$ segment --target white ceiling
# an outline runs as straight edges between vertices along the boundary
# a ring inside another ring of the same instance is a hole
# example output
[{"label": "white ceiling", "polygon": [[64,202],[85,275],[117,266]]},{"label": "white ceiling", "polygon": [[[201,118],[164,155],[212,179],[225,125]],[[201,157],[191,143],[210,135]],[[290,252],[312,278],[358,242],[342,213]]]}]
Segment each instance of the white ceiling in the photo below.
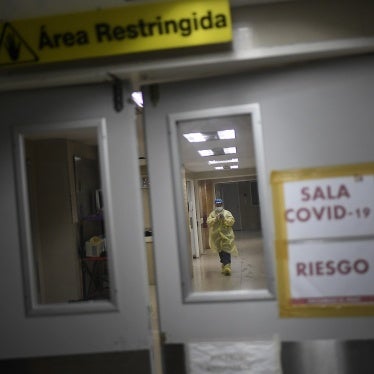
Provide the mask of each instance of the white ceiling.
[{"label": "white ceiling", "polygon": [[[202,172],[215,171],[214,167],[219,165],[209,165],[208,161],[213,159],[216,160],[226,160],[234,158],[239,158],[239,169],[255,168],[255,159],[253,137],[251,120],[248,115],[237,115],[239,116],[221,117],[198,120],[182,121],[178,122],[178,128],[181,156],[182,162],[187,172]],[[190,143],[183,137],[182,133],[201,132],[207,132],[234,129],[236,133],[236,138],[228,140],[213,140],[197,143]],[[237,154],[232,154],[217,156],[202,157],[197,151],[204,149],[221,148],[235,146],[237,150]]]}]

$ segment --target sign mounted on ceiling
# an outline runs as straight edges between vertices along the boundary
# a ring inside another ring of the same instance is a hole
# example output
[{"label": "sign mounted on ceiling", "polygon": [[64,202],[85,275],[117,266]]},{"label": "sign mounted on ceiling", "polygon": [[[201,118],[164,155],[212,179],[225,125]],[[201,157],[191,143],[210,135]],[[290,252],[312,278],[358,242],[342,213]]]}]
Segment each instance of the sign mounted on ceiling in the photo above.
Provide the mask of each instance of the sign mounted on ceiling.
[{"label": "sign mounted on ceiling", "polygon": [[280,316],[287,317],[350,316],[374,315],[374,163],[285,171],[276,171],[272,173],[273,200],[276,229],[276,252],[278,279],[278,288]]},{"label": "sign mounted on ceiling", "polygon": [[83,13],[70,14],[23,20],[18,20],[0,24],[0,66],[9,65],[58,62],[160,50],[199,46],[221,43],[226,43],[232,41],[232,29],[229,0],[193,1],[168,1],[157,3],[146,3],[118,8],[105,9]]}]

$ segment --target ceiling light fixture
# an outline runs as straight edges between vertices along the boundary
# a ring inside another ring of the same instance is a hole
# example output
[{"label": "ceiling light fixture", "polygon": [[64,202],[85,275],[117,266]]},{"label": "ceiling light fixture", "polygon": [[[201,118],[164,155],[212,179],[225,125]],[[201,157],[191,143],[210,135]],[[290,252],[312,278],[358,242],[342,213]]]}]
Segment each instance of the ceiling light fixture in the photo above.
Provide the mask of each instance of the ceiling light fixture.
[{"label": "ceiling light fixture", "polygon": [[238,165],[232,165],[231,164],[230,169],[238,169]]},{"label": "ceiling light fixture", "polygon": [[201,156],[206,157],[206,156],[210,156],[214,155],[214,154],[213,150],[209,149],[205,150],[198,150],[198,152]]},{"label": "ceiling light fixture", "polygon": [[229,130],[227,130],[217,131],[219,139],[235,139],[235,130],[231,129]]},{"label": "ceiling light fixture", "polygon": [[222,166],[218,166],[214,168],[217,170],[222,170],[225,168]]},{"label": "ceiling light fixture", "polygon": [[224,153],[227,154],[235,154],[236,152],[236,147],[226,147],[228,148],[223,148]]},{"label": "ceiling light fixture", "polygon": [[140,91],[134,91],[136,92],[132,92],[131,96],[133,101],[137,106],[142,108],[143,106],[143,99],[142,92]]},{"label": "ceiling light fixture", "polygon": [[207,140],[207,136],[202,133],[187,133],[182,135],[190,142],[205,142]]},{"label": "ceiling light fixture", "polygon": [[182,135],[190,142],[204,142],[210,140],[235,139],[235,130],[231,129],[230,130],[214,131],[199,132],[193,133],[188,133]]},{"label": "ceiling light fixture", "polygon": [[219,164],[234,163],[238,163],[238,158],[233,158],[235,159],[225,160],[214,160],[208,161],[209,166],[210,165]]}]

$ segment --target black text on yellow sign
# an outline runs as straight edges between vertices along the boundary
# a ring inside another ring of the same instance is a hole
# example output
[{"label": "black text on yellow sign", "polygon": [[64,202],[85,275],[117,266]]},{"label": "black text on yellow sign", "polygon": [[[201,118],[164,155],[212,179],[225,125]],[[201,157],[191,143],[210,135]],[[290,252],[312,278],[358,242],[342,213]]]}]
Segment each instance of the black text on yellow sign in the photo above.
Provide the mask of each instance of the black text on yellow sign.
[{"label": "black text on yellow sign", "polygon": [[0,25],[0,65],[11,65],[25,63],[46,63],[125,54],[177,48],[198,46],[228,42],[232,40],[232,31],[229,0],[211,0],[209,1],[171,1],[122,7],[84,13],[8,22]]}]

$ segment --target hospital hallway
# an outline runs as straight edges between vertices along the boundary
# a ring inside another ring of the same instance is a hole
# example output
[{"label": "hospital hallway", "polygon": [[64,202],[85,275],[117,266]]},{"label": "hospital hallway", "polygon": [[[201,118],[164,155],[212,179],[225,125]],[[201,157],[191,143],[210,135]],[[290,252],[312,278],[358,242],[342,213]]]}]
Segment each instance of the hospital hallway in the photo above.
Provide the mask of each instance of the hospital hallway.
[{"label": "hospital hallway", "polygon": [[221,266],[218,254],[213,252],[209,249],[198,258],[193,258],[193,289],[198,292],[213,291],[243,290],[246,289],[262,289],[266,288],[266,277],[262,243],[263,241],[261,232],[245,231],[235,231],[235,241],[239,252],[239,256],[232,256],[232,272],[231,276],[226,276],[221,273]]}]

